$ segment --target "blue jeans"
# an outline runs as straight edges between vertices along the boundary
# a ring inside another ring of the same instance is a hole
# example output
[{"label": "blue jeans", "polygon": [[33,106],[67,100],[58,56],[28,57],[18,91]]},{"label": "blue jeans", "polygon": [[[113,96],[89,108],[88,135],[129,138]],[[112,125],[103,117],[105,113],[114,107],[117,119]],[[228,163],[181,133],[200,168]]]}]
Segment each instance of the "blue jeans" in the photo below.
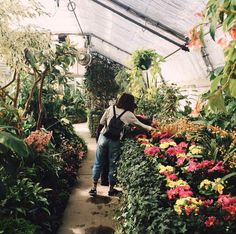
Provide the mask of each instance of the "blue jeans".
[{"label": "blue jeans", "polygon": [[119,158],[120,154],[120,142],[119,140],[115,141],[107,138],[101,134],[100,134],[97,145],[95,162],[93,168],[93,178],[94,182],[99,180],[103,165],[104,161],[105,155],[108,154],[109,166],[109,174],[108,176],[110,185],[115,185],[116,183],[116,164]]}]

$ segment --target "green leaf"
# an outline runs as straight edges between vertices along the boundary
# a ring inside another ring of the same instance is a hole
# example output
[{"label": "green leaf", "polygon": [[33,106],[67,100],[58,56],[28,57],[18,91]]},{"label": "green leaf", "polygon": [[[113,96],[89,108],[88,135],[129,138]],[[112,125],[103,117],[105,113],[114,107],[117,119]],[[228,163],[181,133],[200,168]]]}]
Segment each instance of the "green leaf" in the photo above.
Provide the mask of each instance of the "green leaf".
[{"label": "green leaf", "polygon": [[236,79],[230,79],[229,83],[229,87],[230,93],[232,97],[236,98]]},{"label": "green leaf", "polygon": [[215,35],[217,23],[216,17],[215,19],[214,17],[210,25],[210,34],[213,40],[215,41]]},{"label": "green leaf", "polygon": [[216,91],[219,84],[222,78],[222,75],[217,77],[211,82],[211,86],[210,89],[212,93]]},{"label": "green leaf", "polygon": [[4,145],[7,148],[14,152],[23,157],[27,157],[29,154],[28,148],[25,142],[21,139],[17,137],[10,133],[1,131],[3,132],[0,132],[0,144]]},{"label": "green leaf", "polygon": [[222,92],[217,91],[214,95],[209,98],[208,102],[209,106],[213,112],[217,113],[221,112],[225,112],[225,108],[224,99],[222,93]]},{"label": "green leaf", "polygon": [[217,67],[214,71],[214,75],[217,76],[221,74],[219,73],[222,73],[224,68],[222,65],[221,67]]},{"label": "green leaf", "polygon": [[227,16],[223,23],[223,31],[225,32],[229,30],[236,22],[236,19],[234,14],[231,14]]},{"label": "green leaf", "polygon": [[231,172],[233,173],[228,174],[221,179],[221,181],[224,181],[230,178],[231,177],[236,176],[236,172]]}]

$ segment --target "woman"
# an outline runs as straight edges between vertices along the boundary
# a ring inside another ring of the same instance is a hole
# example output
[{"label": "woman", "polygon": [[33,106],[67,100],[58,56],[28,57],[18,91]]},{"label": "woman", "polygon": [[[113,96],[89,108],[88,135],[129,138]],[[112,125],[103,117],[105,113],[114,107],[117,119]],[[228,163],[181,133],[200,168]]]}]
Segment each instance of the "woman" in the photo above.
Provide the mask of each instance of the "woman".
[{"label": "woman", "polygon": [[125,125],[132,124],[139,126],[149,131],[154,129],[150,126],[146,125],[142,123],[137,119],[133,113],[134,107],[136,106],[134,96],[127,93],[122,94],[117,103],[114,107],[110,106],[105,112],[100,120],[100,124],[104,126],[100,134],[97,145],[95,162],[93,168],[93,188],[88,192],[92,196],[96,196],[97,192],[97,185],[102,169],[103,164],[106,154],[108,154],[109,166],[109,187],[108,196],[115,196],[120,192],[114,188],[116,181],[116,163],[119,158],[120,150],[120,141],[123,135],[123,132],[120,133],[120,138],[115,140],[103,135],[107,135],[106,132],[110,122],[114,115],[113,107],[115,110],[116,117],[121,116],[120,119]]}]

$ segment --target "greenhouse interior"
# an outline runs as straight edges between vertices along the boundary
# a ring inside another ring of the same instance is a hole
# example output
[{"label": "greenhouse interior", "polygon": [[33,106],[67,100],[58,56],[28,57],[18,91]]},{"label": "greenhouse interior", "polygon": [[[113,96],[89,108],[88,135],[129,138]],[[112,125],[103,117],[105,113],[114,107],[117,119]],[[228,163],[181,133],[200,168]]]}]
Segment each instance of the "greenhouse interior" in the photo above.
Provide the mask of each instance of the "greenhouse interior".
[{"label": "greenhouse interior", "polygon": [[236,0],[22,0],[0,0],[0,230],[0,234],[210,234],[236,234]]}]

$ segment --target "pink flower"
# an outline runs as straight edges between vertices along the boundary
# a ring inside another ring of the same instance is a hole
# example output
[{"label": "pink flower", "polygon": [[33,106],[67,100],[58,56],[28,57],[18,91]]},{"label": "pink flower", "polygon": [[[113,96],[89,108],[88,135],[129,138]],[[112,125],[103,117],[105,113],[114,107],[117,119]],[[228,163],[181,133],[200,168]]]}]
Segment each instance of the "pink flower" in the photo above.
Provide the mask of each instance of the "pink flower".
[{"label": "pink flower", "polygon": [[153,147],[149,147],[144,150],[144,153],[147,155],[154,156],[158,153],[160,152],[160,148],[156,146],[151,146]]},{"label": "pink flower", "polygon": [[193,161],[190,161],[188,168],[185,170],[188,172],[193,172],[197,170],[198,169],[197,165],[198,165],[195,161],[191,160]]},{"label": "pink flower", "polygon": [[193,192],[189,190],[188,191],[182,190],[180,190],[179,193],[179,195],[181,198],[190,197],[193,195]]},{"label": "pink flower", "polygon": [[179,157],[176,162],[176,164],[180,166],[184,164],[185,158],[186,157]]},{"label": "pink flower", "polygon": [[171,134],[167,131],[163,132],[160,136],[160,139],[166,138],[171,136]]},{"label": "pink flower", "polygon": [[216,221],[217,221],[215,216],[209,216],[207,220],[205,222],[206,227],[210,227],[215,225]]},{"label": "pink flower", "polygon": [[178,194],[178,190],[176,189],[171,189],[167,191],[167,195],[169,200],[175,199],[175,198]]},{"label": "pink flower", "polygon": [[174,142],[174,140],[170,138],[164,138],[160,140],[160,143],[169,142]]},{"label": "pink flower", "polygon": [[214,200],[213,199],[210,199],[203,201],[203,204],[207,207],[213,204],[214,202]]},{"label": "pink flower", "polygon": [[197,169],[202,169],[207,167],[211,167],[214,166],[215,162],[214,160],[206,160],[202,161],[201,163],[198,163],[197,167],[199,168]]},{"label": "pink flower", "polygon": [[236,205],[236,198],[232,197],[228,194],[229,195],[219,195],[218,200],[217,202],[223,206],[228,206],[234,204]]},{"label": "pink flower", "polygon": [[194,209],[195,208],[191,207],[186,206],[185,209],[185,211],[187,216],[191,214],[194,210]]},{"label": "pink flower", "polygon": [[178,178],[176,174],[170,174],[166,176],[168,177],[167,178],[170,180],[178,180]]},{"label": "pink flower", "polygon": [[178,147],[185,148],[187,148],[188,144],[189,143],[184,142],[180,142],[178,145]]},{"label": "pink flower", "polygon": [[166,152],[169,156],[174,156],[178,153],[177,152],[175,147],[171,147],[167,149]]},{"label": "pink flower", "polygon": [[222,172],[224,173],[225,171],[224,166],[224,162],[223,161],[219,161],[215,166],[208,170],[209,174],[210,173],[217,171]]}]

